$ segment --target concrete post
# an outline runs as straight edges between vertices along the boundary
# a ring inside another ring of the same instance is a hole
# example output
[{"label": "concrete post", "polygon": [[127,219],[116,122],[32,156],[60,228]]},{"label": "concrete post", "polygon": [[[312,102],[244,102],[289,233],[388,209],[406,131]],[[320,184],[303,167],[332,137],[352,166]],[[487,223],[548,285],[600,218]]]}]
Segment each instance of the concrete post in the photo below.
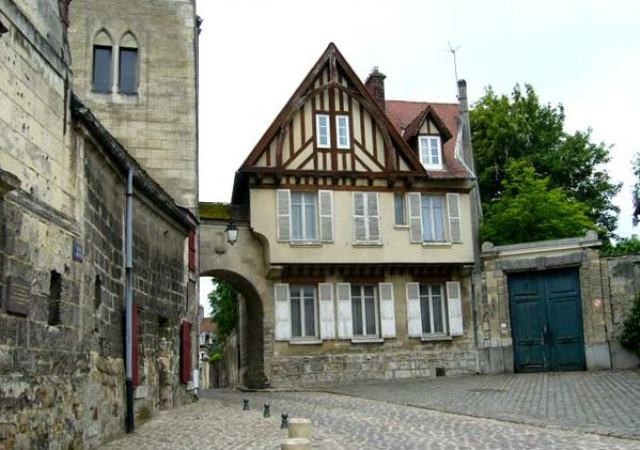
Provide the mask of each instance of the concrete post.
[{"label": "concrete post", "polygon": [[282,442],[280,446],[281,450],[311,450],[311,445],[309,439],[303,438],[289,438]]},{"label": "concrete post", "polygon": [[310,440],[312,436],[311,427],[311,422],[309,419],[297,418],[293,418],[289,420],[289,425],[288,429],[290,438],[305,438]]}]

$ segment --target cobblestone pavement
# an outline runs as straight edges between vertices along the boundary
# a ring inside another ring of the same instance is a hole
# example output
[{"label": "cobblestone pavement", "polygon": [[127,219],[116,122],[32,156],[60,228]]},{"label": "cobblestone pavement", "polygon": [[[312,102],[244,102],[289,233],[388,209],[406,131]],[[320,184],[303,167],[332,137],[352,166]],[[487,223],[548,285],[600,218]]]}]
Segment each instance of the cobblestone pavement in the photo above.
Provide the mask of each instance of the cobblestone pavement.
[{"label": "cobblestone pavement", "polygon": [[[572,449],[640,450],[640,441],[564,430],[553,427],[543,427],[451,414],[377,400],[322,392],[271,392],[245,393],[228,390],[203,391],[199,403],[162,413],[135,433],[113,442],[103,449],[139,450],[190,449],[277,449],[281,440],[286,436],[285,430],[279,430],[279,416],[282,411],[289,413],[289,417],[304,417],[312,420],[314,433],[314,448],[327,449],[411,449],[446,450],[532,449],[567,450]],[[271,403],[272,418],[266,419],[261,418],[262,404]],[[242,398],[250,399],[251,411],[242,411]]]},{"label": "cobblestone pavement", "polygon": [[429,408],[437,410],[481,417],[540,425],[553,425],[568,429],[585,431],[621,437],[629,437],[640,439],[640,372],[636,371],[575,372],[454,377],[368,382],[329,388],[330,391],[383,401]]}]

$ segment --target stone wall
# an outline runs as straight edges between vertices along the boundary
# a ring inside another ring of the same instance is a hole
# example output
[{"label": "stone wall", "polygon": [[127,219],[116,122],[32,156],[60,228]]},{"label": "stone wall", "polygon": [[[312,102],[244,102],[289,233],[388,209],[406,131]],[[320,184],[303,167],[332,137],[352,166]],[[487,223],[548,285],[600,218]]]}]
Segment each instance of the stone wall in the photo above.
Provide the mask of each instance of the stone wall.
[{"label": "stone wall", "polygon": [[[149,174],[161,184],[181,206],[196,209],[198,187],[197,160],[197,27],[194,0],[113,0],[102,2],[91,0],[74,0],[71,4],[69,38],[73,62],[74,90],[113,134],[141,164]],[[117,85],[117,56],[121,41],[128,32],[136,40],[139,54],[138,92],[132,95],[118,93]],[[94,92],[92,84],[93,52],[94,39],[103,29],[110,38],[113,50],[112,60],[114,91],[109,93]]]},{"label": "stone wall", "polygon": [[640,290],[640,255],[629,255],[620,257],[602,258],[602,282],[604,294],[607,320],[608,324],[608,336],[611,347],[611,358],[613,367],[623,369],[640,367],[640,361],[632,352],[620,346],[619,337],[622,330],[624,320],[630,312],[633,303]]}]

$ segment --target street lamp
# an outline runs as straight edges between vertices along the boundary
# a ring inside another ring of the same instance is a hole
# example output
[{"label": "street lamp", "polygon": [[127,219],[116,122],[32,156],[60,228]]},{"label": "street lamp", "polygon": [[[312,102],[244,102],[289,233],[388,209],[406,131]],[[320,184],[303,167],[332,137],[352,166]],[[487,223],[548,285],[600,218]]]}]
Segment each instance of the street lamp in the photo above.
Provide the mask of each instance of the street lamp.
[{"label": "street lamp", "polygon": [[233,246],[237,240],[238,236],[238,229],[236,225],[231,221],[232,222],[229,222],[225,230],[225,232],[227,236],[227,240],[229,244]]}]

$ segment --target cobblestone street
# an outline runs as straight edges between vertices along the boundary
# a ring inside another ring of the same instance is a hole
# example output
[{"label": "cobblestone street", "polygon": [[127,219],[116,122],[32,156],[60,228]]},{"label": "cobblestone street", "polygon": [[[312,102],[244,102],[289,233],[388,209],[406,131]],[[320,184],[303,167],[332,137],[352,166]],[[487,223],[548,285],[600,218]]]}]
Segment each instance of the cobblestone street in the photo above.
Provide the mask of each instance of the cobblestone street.
[{"label": "cobblestone street", "polygon": [[[279,414],[285,410],[292,417],[305,417],[311,419],[314,427],[314,448],[330,449],[640,449],[640,439],[626,439],[561,429],[556,426],[534,426],[513,421],[545,423],[536,416],[544,410],[564,428],[590,429],[593,416],[602,413],[603,427],[594,431],[638,436],[640,374],[631,372],[609,373],[517,375],[417,380],[361,384],[333,388],[348,395],[325,392],[271,392],[245,393],[229,390],[215,390],[203,392],[199,403],[163,413],[134,433],[111,443],[104,449],[196,449],[239,449],[252,448],[277,449],[286,432],[279,429]],[[469,401],[469,414],[489,414],[503,404],[505,421],[446,413],[408,405],[406,403],[422,404],[430,408],[443,408],[446,399],[450,399],[449,408],[461,408],[462,402]],[[271,403],[272,418],[262,419],[262,403]],[[242,398],[250,399],[251,411],[242,411]],[[482,397],[491,393],[502,393],[502,398],[493,400]],[[532,397],[547,405],[544,409],[533,402]],[[584,379],[575,382],[581,374]]]}]

